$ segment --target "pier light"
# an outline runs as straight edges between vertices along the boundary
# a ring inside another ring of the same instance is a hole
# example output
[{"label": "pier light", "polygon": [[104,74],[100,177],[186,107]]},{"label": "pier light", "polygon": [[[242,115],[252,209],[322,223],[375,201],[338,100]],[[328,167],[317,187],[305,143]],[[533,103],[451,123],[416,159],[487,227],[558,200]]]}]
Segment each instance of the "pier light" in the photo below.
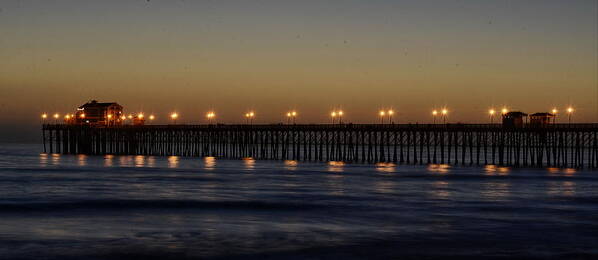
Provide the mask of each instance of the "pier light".
[{"label": "pier light", "polygon": [[59,123],[57,122],[59,121],[57,121],[60,115],[57,113],[56,112],[53,116],[55,120],[55,124]]},{"label": "pier light", "polygon": [[432,113],[433,120],[433,124],[436,124],[436,118],[438,114],[438,111],[437,110],[433,110]]},{"label": "pier light", "polygon": [[338,110],[338,115],[342,117],[343,116],[343,112],[341,109],[339,112]]},{"label": "pier light", "polygon": [[490,109],[488,112],[490,117],[490,123],[493,124],[494,114],[495,116],[496,112],[494,109]]},{"label": "pier light", "polygon": [[144,118],[144,114],[142,113],[140,113],[136,116],[140,119],[143,119]]},{"label": "pier light", "polygon": [[296,117],[298,113],[295,111],[291,111],[286,114],[287,116],[287,124],[290,124],[291,119],[292,119],[294,124],[296,121]]},{"label": "pier light", "polygon": [[382,110],[380,112],[379,110],[379,115],[381,120],[381,124],[384,124],[384,117],[386,114],[386,112]]},{"label": "pier light", "polygon": [[443,120],[443,124],[444,122],[446,125],[447,120],[447,116],[449,111],[446,109],[442,109],[441,112]]},{"label": "pier light", "polygon": [[149,116],[149,120],[154,120],[155,118],[155,116],[153,114]]},{"label": "pier light", "polygon": [[133,117],[130,113],[128,116],[128,119],[133,119]]},{"label": "pier light", "polygon": [[45,113],[41,115],[42,120],[43,119],[47,119],[48,115]]},{"label": "pier light", "polygon": [[215,113],[210,111],[210,113],[209,111],[206,115],[206,119],[207,118],[209,123],[212,123],[212,121],[215,117],[216,115]]},{"label": "pier light", "polygon": [[126,120],[126,116],[122,115],[124,116],[121,116],[121,120],[124,120],[122,121]]},{"label": "pier light", "polygon": [[85,118],[86,117],[85,113],[81,113],[80,116],[80,118]]},{"label": "pier light", "polygon": [[393,115],[394,115],[394,111],[391,109],[387,111],[387,112],[389,119],[389,123],[394,123],[392,119]]},{"label": "pier light", "polygon": [[556,123],[558,111],[557,108],[553,108],[551,111],[554,116],[553,119],[553,123],[557,124]]},{"label": "pier light", "polygon": [[336,111],[332,111],[331,114],[331,116],[332,124],[336,123],[335,122],[335,118],[337,115]]},{"label": "pier light", "polygon": [[568,117],[568,121],[570,125],[571,122],[571,117],[574,111],[574,110],[571,106],[569,107],[568,107],[566,111],[567,111]]},{"label": "pier light", "polygon": [[173,112],[170,116],[173,121],[173,124],[176,124],[176,121],[179,116],[178,114],[179,113]]},{"label": "pier light", "polygon": [[504,115],[508,113],[510,111],[506,108],[503,108],[501,111],[502,114]]},{"label": "pier light", "polygon": [[251,111],[245,114],[246,120],[247,122],[245,123],[249,123],[252,124],[253,116],[254,118],[255,114],[253,111]]},{"label": "pier light", "polygon": [[108,114],[107,117],[109,120],[113,117],[112,114]]}]

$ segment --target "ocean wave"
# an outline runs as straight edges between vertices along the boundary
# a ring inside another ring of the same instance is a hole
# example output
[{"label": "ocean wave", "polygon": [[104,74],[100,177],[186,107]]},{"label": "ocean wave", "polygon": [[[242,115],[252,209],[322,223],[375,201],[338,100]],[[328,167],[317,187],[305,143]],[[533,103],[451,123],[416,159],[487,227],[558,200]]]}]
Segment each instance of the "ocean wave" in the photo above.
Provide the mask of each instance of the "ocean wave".
[{"label": "ocean wave", "polygon": [[297,210],[310,210],[322,208],[327,208],[329,206],[310,203],[276,202],[252,201],[223,201],[189,200],[86,200],[82,201],[50,202],[16,203],[0,203],[0,213],[21,212],[34,212],[39,211],[43,212],[77,210],[121,210],[144,209],[170,209],[213,210],[217,209],[234,210],[284,210],[288,211]]}]

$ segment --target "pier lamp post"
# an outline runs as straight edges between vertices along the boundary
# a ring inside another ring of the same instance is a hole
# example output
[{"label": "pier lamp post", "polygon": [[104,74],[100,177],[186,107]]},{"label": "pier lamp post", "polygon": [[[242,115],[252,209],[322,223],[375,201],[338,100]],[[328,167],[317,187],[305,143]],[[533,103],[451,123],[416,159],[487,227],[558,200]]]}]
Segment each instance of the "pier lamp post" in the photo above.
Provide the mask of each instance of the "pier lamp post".
[{"label": "pier lamp post", "polygon": [[438,114],[438,111],[437,110],[433,110],[432,113],[433,120],[433,124],[436,124],[436,118]]},{"label": "pier lamp post", "polygon": [[111,114],[109,114],[106,116],[107,118],[106,124],[109,125],[111,124],[111,122],[113,115]]},{"label": "pier lamp post", "polygon": [[178,113],[175,112],[170,115],[170,116],[173,121],[173,124],[176,124],[176,121],[178,117]]},{"label": "pier lamp post", "polygon": [[495,116],[496,111],[493,109],[491,109],[489,110],[490,124],[493,124],[494,114]]},{"label": "pier lamp post", "polygon": [[446,109],[442,109],[441,114],[442,112],[443,122],[445,125],[446,123],[447,116],[448,114],[448,110]]},{"label": "pier lamp post", "polygon": [[556,120],[558,111],[556,108],[553,108],[551,111],[554,116],[553,121],[554,124],[556,124]]},{"label": "pier lamp post", "polygon": [[53,117],[54,117],[55,121],[55,124],[57,124],[57,121],[59,117],[59,114],[57,113],[55,113]]},{"label": "pier lamp post", "polygon": [[392,110],[388,110],[387,115],[388,113],[389,120],[389,124],[393,124],[394,123],[392,119],[393,115],[394,115],[394,111],[391,109]]},{"label": "pier lamp post", "polygon": [[332,113],[331,111],[331,117],[332,123],[333,125],[335,121],[335,117],[337,116],[337,114],[334,110]]},{"label": "pier lamp post", "polygon": [[46,113],[44,113],[41,115],[42,123],[43,124],[45,124],[45,122],[48,116]]},{"label": "pier lamp post", "polygon": [[152,114],[148,117],[150,121],[153,121],[155,118],[156,117]]},{"label": "pier lamp post", "polygon": [[504,108],[501,110],[501,114],[504,115],[508,113],[510,111],[506,108]]},{"label": "pier lamp post", "polygon": [[567,109],[568,119],[568,123],[571,124],[571,120],[572,114],[574,111],[575,110],[571,107],[568,107]]},{"label": "pier lamp post", "polygon": [[339,124],[342,124],[343,122],[342,118],[343,119],[344,112],[341,110],[340,109],[337,113],[339,117]]},{"label": "pier lamp post", "polygon": [[245,114],[246,119],[246,123],[252,124],[252,121],[255,115],[256,114],[252,111],[249,112]]},{"label": "pier lamp post", "polygon": [[386,113],[384,112],[386,111],[380,111],[379,113],[381,121],[381,124],[384,124],[384,118]]},{"label": "pier lamp post", "polygon": [[214,112],[208,112],[206,116],[208,120],[208,124],[212,124],[216,116]]},{"label": "pier lamp post", "polygon": [[296,119],[297,113],[296,111],[292,111],[291,114],[293,122],[293,124],[296,124]]},{"label": "pier lamp post", "polygon": [[290,124],[290,119],[292,115],[291,116],[291,112],[287,112],[286,117],[287,115],[287,124]]}]

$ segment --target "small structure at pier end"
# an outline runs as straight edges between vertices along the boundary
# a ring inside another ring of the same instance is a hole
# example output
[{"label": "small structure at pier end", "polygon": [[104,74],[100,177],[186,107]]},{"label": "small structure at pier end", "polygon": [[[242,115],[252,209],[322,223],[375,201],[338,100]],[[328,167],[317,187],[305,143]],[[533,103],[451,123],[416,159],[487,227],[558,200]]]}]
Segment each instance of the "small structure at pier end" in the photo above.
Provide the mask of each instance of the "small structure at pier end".
[{"label": "small structure at pier end", "polygon": [[84,104],[79,107],[76,112],[75,117],[74,123],[77,124],[102,125],[122,125],[123,107],[115,102],[99,102],[95,100],[91,100],[91,101]]},{"label": "small structure at pier end", "polygon": [[555,115],[547,112],[543,112],[539,113],[535,113],[530,115],[530,126],[533,127],[544,127],[550,125],[551,121],[551,119],[555,117]]},{"label": "small structure at pier end", "polygon": [[525,122],[524,121],[524,117],[525,117],[529,116],[527,114],[519,111],[515,111],[511,112],[508,112],[504,114],[503,113],[502,119],[503,127],[518,128],[524,127]]}]

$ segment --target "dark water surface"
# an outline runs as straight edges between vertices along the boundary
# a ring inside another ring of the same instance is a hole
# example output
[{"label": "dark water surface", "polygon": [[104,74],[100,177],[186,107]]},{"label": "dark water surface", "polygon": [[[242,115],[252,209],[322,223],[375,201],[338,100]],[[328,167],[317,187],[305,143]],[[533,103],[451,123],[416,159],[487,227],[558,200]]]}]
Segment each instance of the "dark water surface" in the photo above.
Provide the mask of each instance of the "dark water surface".
[{"label": "dark water surface", "polygon": [[401,258],[504,258],[521,257],[543,259],[598,259],[598,172],[569,169],[522,169],[493,167],[405,166],[388,164],[370,165],[333,163],[328,164],[284,161],[224,160],[213,158],[196,158],[137,156],[102,156],[40,155],[40,145],[0,145],[0,259],[181,259],[204,258],[289,258],[294,259]]}]

